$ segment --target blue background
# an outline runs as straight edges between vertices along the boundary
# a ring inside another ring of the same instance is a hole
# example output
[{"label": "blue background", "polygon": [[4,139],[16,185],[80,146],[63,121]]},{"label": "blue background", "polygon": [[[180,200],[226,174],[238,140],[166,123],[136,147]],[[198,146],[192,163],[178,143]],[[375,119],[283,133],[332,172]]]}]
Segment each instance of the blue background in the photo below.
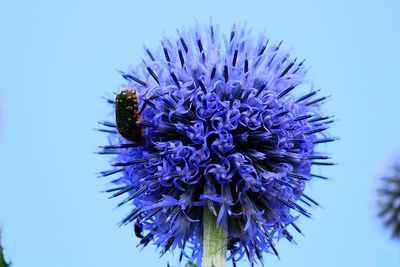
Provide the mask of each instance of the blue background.
[{"label": "blue background", "polygon": [[165,266],[169,256],[160,259],[152,246],[141,251],[136,247],[137,241],[130,227],[118,228],[117,223],[128,210],[124,208],[113,210],[118,200],[108,200],[107,195],[98,193],[107,186],[107,180],[95,179],[96,172],[108,168],[107,158],[91,154],[98,146],[107,142],[105,136],[92,130],[97,127],[96,122],[106,118],[111,110],[100,97],[118,90],[123,81],[116,71],[138,63],[143,53],[142,44],[155,48],[164,32],[175,37],[175,29],[184,26],[193,26],[196,18],[200,22],[208,22],[210,17],[227,31],[234,22],[246,22],[256,35],[265,28],[274,42],[284,41],[285,48],[292,48],[295,56],[306,58],[311,69],[309,73],[315,84],[333,97],[324,109],[340,118],[331,131],[342,139],[325,147],[340,165],[322,170],[332,181],[313,181],[308,190],[325,208],[313,210],[313,220],[302,218],[300,224],[307,237],[297,236],[298,245],[294,246],[283,240],[278,246],[282,260],[278,261],[273,255],[266,258],[266,266],[325,266],[400,266],[400,243],[390,239],[389,233],[376,218],[375,194],[376,180],[395,152],[400,150],[399,103],[400,22],[399,15],[400,5],[397,1],[148,1],[36,1],[0,0],[0,104],[1,110],[0,139],[0,222],[3,226],[3,240],[8,258],[12,259],[14,266],[57,267],[68,266]]}]

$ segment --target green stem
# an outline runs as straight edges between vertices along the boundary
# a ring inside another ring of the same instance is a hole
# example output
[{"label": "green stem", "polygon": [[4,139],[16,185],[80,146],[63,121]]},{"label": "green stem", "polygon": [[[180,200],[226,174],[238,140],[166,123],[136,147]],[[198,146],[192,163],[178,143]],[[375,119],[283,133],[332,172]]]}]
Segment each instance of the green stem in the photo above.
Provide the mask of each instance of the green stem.
[{"label": "green stem", "polygon": [[216,223],[216,218],[210,211],[208,207],[204,207],[203,212],[203,248],[202,263],[202,267],[225,267],[226,259],[227,233],[223,228],[221,224],[217,228]]}]

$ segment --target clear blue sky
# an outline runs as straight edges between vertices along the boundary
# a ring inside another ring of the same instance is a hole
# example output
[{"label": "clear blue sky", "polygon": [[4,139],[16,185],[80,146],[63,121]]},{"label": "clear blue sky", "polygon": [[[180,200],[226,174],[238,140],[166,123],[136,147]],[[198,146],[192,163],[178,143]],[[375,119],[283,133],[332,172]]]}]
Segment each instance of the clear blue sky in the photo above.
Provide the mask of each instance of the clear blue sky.
[{"label": "clear blue sky", "polygon": [[283,40],[286,48],[294,48],[293,55],[306,58],[310,68],[310,78],[327,94],[332,94],[333,98],[325,109],[341,118],[331,130],[343,139],[325,148],[340,165],[322,170],[334,180],[313,182],[308,190],[325,208],[313,210],[313,220],[302,219],[301,224],[306,237],[297,236],[298,246],[293,246],[283,240],[278,246],[282,260],[267,256],[266,266],[277,267],[400,266],[400,243],[392,240],[375,217],[374,186],[380,167],[385,165],[390,155],[400,150],[399,102],[400,48],[400,4],[397,0],[367,1],[166,1],[60,1],[35,1],[1,0],[0,5],[0,221],[3,225],[6,253],[16,267],[51,267],[166,266],[167,257],[161,259],[151,246],[140,252],[131,227],[118,228],[117,224],[128,209],[113,209],[117,202],[100,193],[107,185],[107,181],[94,178],[96,172],[107,169],[107,159],[93,154],[97,146],[105,143],[105,136],[92,130],[97,127],[96,122],[105,118],[110,110],[101,97],[118,89],[122,81],[116,71],[137,63],[143,54],[142,44],[155,47],[164,32],[173,35],[177,27],[194,25],[194,21],[207,22],[211,16],[225,30],[235,22],[246,22],[256,34],[265,28],[275,42]]}]

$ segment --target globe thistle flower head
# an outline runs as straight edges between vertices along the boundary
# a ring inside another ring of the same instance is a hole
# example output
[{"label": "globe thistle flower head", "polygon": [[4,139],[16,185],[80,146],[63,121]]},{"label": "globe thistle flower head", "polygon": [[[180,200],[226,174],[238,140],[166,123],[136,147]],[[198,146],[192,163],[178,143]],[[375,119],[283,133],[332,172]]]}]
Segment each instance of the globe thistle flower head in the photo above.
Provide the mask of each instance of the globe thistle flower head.
[{"label": "globe thistle flower head", "polygon": [[[316,201],[304,194],[305,185],[314,178],[325,178],[311,173],[312,165],[332,165],[326,155],[317,152],[316,148],[318,144],[334,141],[326,132],[333,119],[322,114],[319,107],[327,97],[319,95],[319,91],[311,89],[297,96],[293,93],[296,88],[307,84],[304,62],[292,57],[277,44],[270,44],[267,36],[263,35],[255,42],[246,28],[234,26],[228,36],[220,35],[215,27],[211,25],[201,29],[199,25],[193,30],[179,31],[176,38],[164,38],[156,51],[145,49],[146,57],[136,69],[121,73],[127,83],[117,95],[117,101],[109,100],[117,112],[117,123],[103,122],[105,126],[110,127],[110,143],[99,153],[116,155],[112,162],[113,170],[102,172],[102,176],[119,175],[113,182],[117,185],[107,192],[113,192],[113,196],[128,195],[122,203],[132,205],[132,212],[122,221],[123,225],[133,223],[141,245],[145,246],[151,242],[161,247],[161,254],[176,249],[184,256],[198,263],[202,252],[202,214],[205,207],[216,216],[217,225],[222,224],[228,236],[229,258],[235,262],[246,255],[250,262],[261,260],[264,252],[278,254],[274,242],[283,237],[294,243],[292,230],[302,233],[295,223],[299,216],[310,217],[310,213],[303,206],[318,205]],[[134,137],[126,139],[118,131],[127,120],[119,123],[118,111],[122,102],[117,102],[122,93],[135,95],[135,106],[121,106],[131,110],[130,123],[135,124]]]},{"label": "globe thistle flower head", "polygon": [[390,229],[394,238],[400,239],[400,158],[397,158],[394,163],[389,172],[381,178],[381,184],[377,191],[378,197],[378,205],[379,211],[378,216],[382,218],[385,226]]}]

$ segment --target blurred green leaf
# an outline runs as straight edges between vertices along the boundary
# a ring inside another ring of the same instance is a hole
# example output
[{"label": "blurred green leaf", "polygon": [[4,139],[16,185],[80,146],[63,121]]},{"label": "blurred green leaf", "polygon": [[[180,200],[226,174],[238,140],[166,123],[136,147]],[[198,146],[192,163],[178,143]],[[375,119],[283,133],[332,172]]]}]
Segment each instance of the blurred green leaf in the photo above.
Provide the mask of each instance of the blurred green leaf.
[{"label": "blurred green leaf", "polygon": [[11,265],[7,263],[6,262],[3,255],[3,248],[1,244],[1,228],[0,231],[0,267],[8,267]]}]

